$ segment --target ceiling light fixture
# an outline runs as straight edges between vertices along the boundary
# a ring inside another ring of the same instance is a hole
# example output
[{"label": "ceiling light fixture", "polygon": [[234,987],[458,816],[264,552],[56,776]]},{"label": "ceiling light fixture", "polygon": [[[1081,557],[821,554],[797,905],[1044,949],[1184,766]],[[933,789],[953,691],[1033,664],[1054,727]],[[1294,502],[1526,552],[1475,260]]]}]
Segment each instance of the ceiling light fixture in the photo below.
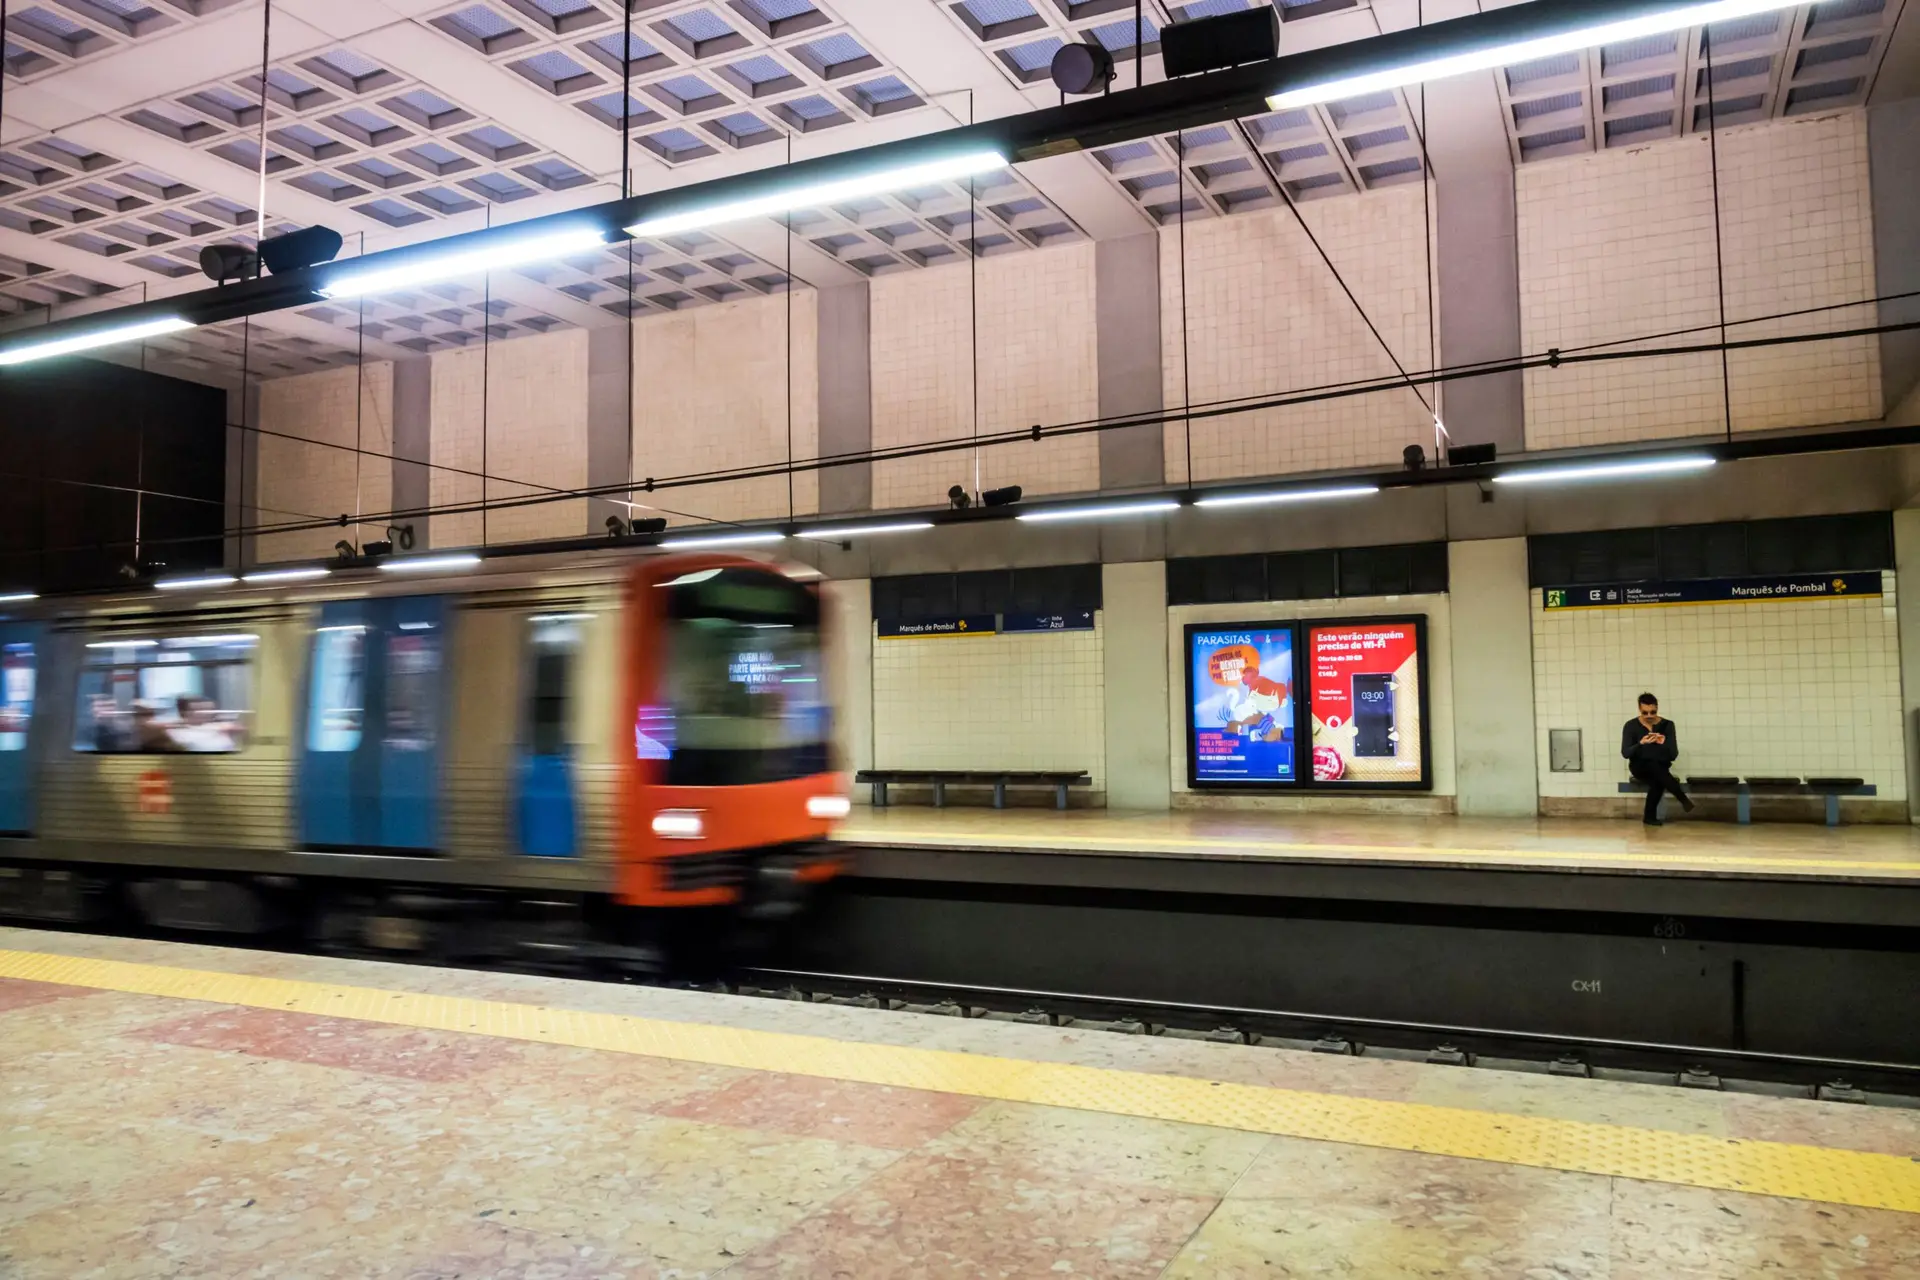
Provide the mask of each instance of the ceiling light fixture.
[{"label": "ceiling light fixture", "polygon": [[310,580],[329,576],[331,571],[325,568],[310,567],[260,571],[242,575],[241,579],[244,583],[258,585],[283,583]]},{"label": "ceiling light fixture", "polygon": [[1492,479],[1495,484],[1546,484],[1604,480],[1629,477],[1694,472],[1713,467],[1717,461],[1710,456],[1688,455],[1642,460],[1529,468],[1495,475]]},{"label": "ceiling light fixture", "polygon": [[577,226],[530,235],[493,237],[477,244],[435,252],[410,252],[389,266],[348,267],[330,276],[317,291],[324,297],[336,299],[387,292],[565,256],[605,245],[609,235],[601,228]]},{"label": "ceiling light fixture", "polygon": [[67,337],[35,341],[29,340],[0,350],[0,366],[14,365],[172,333],[197,327],[192,323],[175,315],[109,327]]},{"label": "ceiling light fixture", "polygon": [[464,553],[448,555],[384,560],[379,566],[384,572],[435,572],[468,569],[478,566],[481,562],[480,557],[473,554]]},{"label": "ceiling light fixture", "polygon": [[31,602],[39,598],[38,594],[33,592],[14,592],[10,593],[0,594],[0,604]]},{"label": "ceiling light fixture", "polygon": [[932,522],[918,521],[799,530],[796,535],[803,538],[821,540],[841,540],[867,536],[893,534],[925,530],[933,528]]},{"label": "ceiling light fixture", "polygon": [[775,190],[759,196],[645,218],[625,228],[633,236],[656,236],[693,230],[892,192],[929,183],[958,179],[1006,167],[1009,162],[1005,153],[992,150],[974,150],[900,167],[887,168],[821,182]]},{"label": "ceiling light fixture", "polygon": [[1015,519],[1024,522],[1055,522],[1114,519],[1163,514],[1177,510],[1181,504],[1172,500],[1149,500],[1145,501],[1105,504],[1079,507],[1067,507],[1030,512],[1019,515]]},{"label": "ceiling light fixture", "polygon": [[1194,505],[1205,508],[1224,508],[1273,505],[1366,496],[1379,493],[1378,485],[1350,485],[1244,493],[1210,495],[1197,498]]},{"label": "ceiling light fixture", "polygon": [[217,587],[231,585],[236,581],[234,577],[222,574],[210,574],[192,577],[160,580],[153,583],[154,588],[160,590],[179,590]]},{"label": "ceiling light fixture", "polygon": [[1525,38],[1501,40],[1449,54],[1280,91],[1267,98],[1269,108],[1276,111],[1313,106],[1478,71],[1488,70],[1573,52],[1794,7],[1799,0],[1713,0],[1709,3],[1656,6],[1641,14],[1598,23],[1587,21],[1577,12],[1560,19],[1560,28]]},{"label": "ceiling light fixture", "polygon": [[88,643],[85,647],[90,650],[107,650],[129,648],[157,647],[158,641],[151,639],[134,639],[97,642]]},{"label": "ceiling light fixture", "polygon": [[186,647],[237,644],[248,644],[257,643],[259,635],[250,633],[235,633],[167,638],[161,643],[167,646]]},{"label": "ceiling light fixture", "polygon": [[662,550],[680,550],[768,544],[785,540],[786,535],[778,532],[746,532],[737,534],[705,535],[665,540],[658,544]]}]

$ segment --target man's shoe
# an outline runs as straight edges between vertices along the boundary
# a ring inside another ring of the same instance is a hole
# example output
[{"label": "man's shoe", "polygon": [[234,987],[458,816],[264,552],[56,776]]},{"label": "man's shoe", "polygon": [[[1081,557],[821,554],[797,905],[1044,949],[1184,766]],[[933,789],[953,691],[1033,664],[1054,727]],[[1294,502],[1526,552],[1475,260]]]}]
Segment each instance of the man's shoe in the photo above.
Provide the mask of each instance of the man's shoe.
[{"label": "man's shoe", "polygon": [[1695,806],[1689,795],[1679,793],[1677,797],[1682,807],[1684,812],[1692,812]]},{"label": "man's shoe", "polygon": [[1643,819],[1643,824],[1649,826],[1657,827],[1665,825],[1662,819],[1656,818],[1651,818],[1647,819]]}]

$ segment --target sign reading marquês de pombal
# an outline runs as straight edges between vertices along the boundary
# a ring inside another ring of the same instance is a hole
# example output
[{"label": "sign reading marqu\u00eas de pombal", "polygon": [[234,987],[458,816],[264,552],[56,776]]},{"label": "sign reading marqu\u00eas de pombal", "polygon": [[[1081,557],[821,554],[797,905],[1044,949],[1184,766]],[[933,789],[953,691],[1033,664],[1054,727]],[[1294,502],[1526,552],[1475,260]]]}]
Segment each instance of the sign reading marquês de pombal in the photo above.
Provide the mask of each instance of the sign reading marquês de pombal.
[{"label": "sign reading marqu\u00eas de pombal", "polygon": [[1764,603],[1791,600],[1838,600],[1882,595],[1882,584],[1880,571],[1689,580],[1672,582],[1640,582],[1542,587],[1543,608],[1551,610],[1657,606]]}]

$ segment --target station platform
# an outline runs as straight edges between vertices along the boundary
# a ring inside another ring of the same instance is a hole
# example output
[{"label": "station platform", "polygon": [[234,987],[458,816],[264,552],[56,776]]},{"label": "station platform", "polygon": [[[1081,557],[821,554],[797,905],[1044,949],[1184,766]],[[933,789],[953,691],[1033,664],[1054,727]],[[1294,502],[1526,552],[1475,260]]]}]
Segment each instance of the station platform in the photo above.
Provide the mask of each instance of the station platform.
[{"label": "station platform", "polygon": [[890,1011],[0,928],[0,1276],[124,1278],[181,1275],[581,1280],[649,1276],[935,1277],[1552,1276],[1567,1280],[1733,1280],[1763,1274],[1896,1280],[1920,1257],[1920,1111],[1512,1073]]},{"label": "station platform", "polygon": [[1651,830],[1636,821],[1568,818],[1506,819],[1262,811],[1185,811],[1159,812],[858,806],[837,837],[852,849],[857,872],[878,878],[1033,884],[1311,897],[1351,897],[1482,906],[1563,908],[1572,896],[1586,909],[1895,925],[1910,923],[1920,888],[1920,829],[1904,825],[1821,826],[1795,823],[1736,824],[1678,819]]}]

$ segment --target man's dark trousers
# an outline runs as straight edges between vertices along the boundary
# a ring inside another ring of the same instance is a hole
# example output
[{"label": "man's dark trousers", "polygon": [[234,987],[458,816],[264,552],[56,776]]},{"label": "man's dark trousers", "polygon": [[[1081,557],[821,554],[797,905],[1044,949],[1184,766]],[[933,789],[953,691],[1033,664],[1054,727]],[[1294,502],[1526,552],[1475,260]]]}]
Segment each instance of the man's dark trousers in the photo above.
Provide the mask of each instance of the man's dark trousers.
[{"label": "man's dark trousers", "polygon": [[1682,789],[1671,773],[1670,767],[1666,762],[1635,759],[1629,762],[1629,771],[1634,778],[1645,784],[1648,788],[1643,817],[1644,822],[1656,822],[1659,817],[1659,807],[1663,791],[1680,800],[1683,796]]}]

